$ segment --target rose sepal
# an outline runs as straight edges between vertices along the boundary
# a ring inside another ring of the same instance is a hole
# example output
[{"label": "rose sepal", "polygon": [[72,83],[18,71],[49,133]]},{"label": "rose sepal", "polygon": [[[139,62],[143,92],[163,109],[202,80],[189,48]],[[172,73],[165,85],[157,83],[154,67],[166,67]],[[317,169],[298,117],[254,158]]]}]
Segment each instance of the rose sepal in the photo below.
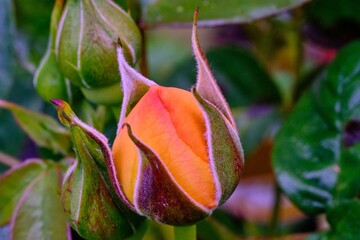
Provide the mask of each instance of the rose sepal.
[{"label": "rose sepal", "polygon": [[196,88],[192,88],[192,92],[202,109],[206,121],[207,133],[206,135],[207,139],[210,158],[212,168],[215,175],[215,182],[216,182],[218,206],[224,203],[231,195],[235,189],[240,179],[240,174],[244,167],[244,159],[242,146],[236,129],[226,117],[211,103],[200,96]]},{"label": "rose sepal", "polygon": [[111,161],[112,155],[105,136],[100,133],[95,129],[81,121],[75,114],[66,102],[59,100],[52,101],[58,108],[58,115],[61,122],[70,130],[73,144],[76,155],[76,159],[67,170],[63,180],[61,196],[65,213],[70,224],[82,237],[94,239],[123,239],[134,234],[136,229],[143,219],[131,211],[120,200],[113,187],[111,176],[107,172],[106,162]]}]

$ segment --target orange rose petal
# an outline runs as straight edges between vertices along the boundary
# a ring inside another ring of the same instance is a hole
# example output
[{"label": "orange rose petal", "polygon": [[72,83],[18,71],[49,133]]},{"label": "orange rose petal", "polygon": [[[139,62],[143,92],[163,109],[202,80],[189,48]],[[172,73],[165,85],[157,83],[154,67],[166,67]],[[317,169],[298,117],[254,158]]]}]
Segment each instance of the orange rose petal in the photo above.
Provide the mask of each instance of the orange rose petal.
[{"label": "orange rose petal", "polygon": [[[133,109],[124,121],[131,125],[133,132],[141,141],[152,149],[161,159],[175,180],[192,199],[204,206],[210,209],[216,206],[214,178],[211,171],[207,153],[207,149],[205,135],[206,128],[202,113],[196,101],[190,92],[181,89],[153,86],[141,100]],[[133,202],[134,184],[136,178],[138,165],[136,148],[126,133],[126,129],[122,129],[116,139],[114,145],[115,166],[116,166],[118,178],[123,188],[125,195]]]},{"label": "orange rose petal", "polygon": [[134,190],[136,181],[133,180],[137,178],[138,170],[138,156],[136,146],[130,141],[126,131],[122,129],[119,134],[116,138],[113,147],[113,151],[115,167],[117,171],[117,179],[119,180],[122,189],[125,195],[130,202],[134,204]]}]

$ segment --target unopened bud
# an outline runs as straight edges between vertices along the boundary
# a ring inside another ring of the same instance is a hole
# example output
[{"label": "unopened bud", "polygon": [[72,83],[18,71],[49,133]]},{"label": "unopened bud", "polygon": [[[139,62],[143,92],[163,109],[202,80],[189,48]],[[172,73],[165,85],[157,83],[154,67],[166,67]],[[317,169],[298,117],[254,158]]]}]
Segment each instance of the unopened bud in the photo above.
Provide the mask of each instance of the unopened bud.
[{"label": "unopened bud", "polygon": [[117,136],[113,146],[113,161],[108,169],[114,169],[115,183],[124,202],[137,213],[162,223],[174,225],[186,225],[193,224],[209,215],[215,209],[227,200],[237,186],[244,162],[242,147],[231,112],[214,79],[204,54],[199,46],[196,29],[196,12],[193,30],[193,46],[194,54],[198,64],[198,77],[196,86],[191,92],[175,88],[161,87],[142,76],[128,65],[120,47],[118,58],[124,92],[124,98]]},{"label": "unopened bud", "polygon": [[141,38],[140,33],[136,25],[129,15],[111,0],[68,0],[65,7],[58,29],[56,43],[56,53],[60,69],[64,76],[69,79],[72,83],[81,88],[86,98],[91,101],[102,104],[112,104],[121,102],[122,95],[119,84],[120,80],[116,58],[116,53],[117,39],[120,38],[125,50],[125,54],[128,61],[133,65],[136,63],[141,45]]}]

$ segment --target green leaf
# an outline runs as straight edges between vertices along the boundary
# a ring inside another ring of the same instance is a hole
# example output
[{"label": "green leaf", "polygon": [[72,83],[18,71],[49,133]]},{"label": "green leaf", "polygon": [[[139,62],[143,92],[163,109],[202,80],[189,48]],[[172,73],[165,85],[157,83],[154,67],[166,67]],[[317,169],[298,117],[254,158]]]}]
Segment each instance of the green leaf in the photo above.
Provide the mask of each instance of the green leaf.
[{"label": "green leaf", "polygon": [[285,10],[295,8],[309,1],[307,0],[263,0],[253,1],[249,0],[240,2],[236,0],[227,0],[226,2],[211,0],[204,1],[180,0],[169,1],[165,0],[152,1],[148,0],[141,0],[142,16],[142,25],[146,27],[156,25],[190,23],[192,20],[195,9],[199,7],[200,11],[199,18],[199,24],[210,26],[217,26],[232,23],[243,23],[270,16],[276,14]]},{"label": "green leaf", "polygon": [[[236,47],[223,47],[210,50],[206,52],[206,56],[216,79],[226,99],[231,107],[239,106],[243,106],[259,102],[279,101],[280,97],[276,87],[269,75],[255,57],[248,51],[242,48]],[[164,84],[171,86],[176,86],[182,88],[189,89],[195,82],[196,69],[194,60],[189,59],[176,69],[176,71],[169,75]]]},{"label": "green leaf", "polygon": [[36,160],[30,160],[32,161],[27,161],[18,166],[11,169],[0,177],[0,226],[8,223],[18,201],[26,187],[39,175],[44,168],[44,164],[40,161]]},{"label": "green leaf", "polygon": [[359,217],[360,213],[360,200],[350,200],[340,203],[342,204],[337,205],[330,210],[327,215],[327,218],[331,228],[327,235],[327,239],[341,239],[354,240],[359,239],[360,233],[360,221]]},{"label": "green leaf", "polygon": [[344,20],[348,21],[352,21],[360,24],[360,16],[357,11],[360,9],[360,2],[356,0],[345,0],[341,1],[333,0],[317,0],[312,2],[306,10],[308,14],[308,18],[325,27],[331,28],[332,27]]},{"label": "green leaf", "polygon": [[60,200],[59,187],[61,186],[60,169],[56,164],[48,164],[47,168],[42,171],[27,187],[23,193],[17,205],[11,221],[11,235],[13,239],[46,239],[63,240],[68,239],[69,229],[66,223],[64,211]]},{"label": "green leaf", "polygon": [[37,145],[48,148],[52,150],[56,153],[60,153],[65,155],[69,153],[70,148],[71,144],[69,135],[66,129],[61,126],[52,118],[43,114],[31,111],[21,107],[17,105],[6,101],[0,100],[0,108],[4,108],[10,111],[13,115],[17,122],[20,126],[29,136]]},{"label": "green leaf", "polygon": [[[303,96],[281,129],[276,139],[273,155],[273,162],[277,179],[282,189],[297,206],[305,212],[309,214],[324,212],[335,203],[345,199],[356,197],[360,192],[360,146],[356,128],[348,128],[349,124],[358,122],[360,118],[360,42],[356,42],[341,50],[336,59],[329,67],[323,79],[315,86],[313,91]],[[351,144],[347,145],[345,140],[349,138],[350,134]]]}]

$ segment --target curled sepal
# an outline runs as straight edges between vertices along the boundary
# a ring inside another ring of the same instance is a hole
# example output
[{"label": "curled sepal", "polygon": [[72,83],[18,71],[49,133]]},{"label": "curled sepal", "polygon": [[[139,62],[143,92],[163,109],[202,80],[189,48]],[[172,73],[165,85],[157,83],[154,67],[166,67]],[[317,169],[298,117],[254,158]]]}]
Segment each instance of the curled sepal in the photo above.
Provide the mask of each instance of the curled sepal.
[{"label": "curled sepal", "polygon": [[134,234],[134,230],[140,221],[139,217],[134,214],[121,203],[116,194],[111,182],[111,176],[108,175],[106,163],[112,159],[111,152],[108,146],[106,137],[91,127],[82,122],[73,112],[70,107],[65,101],[58,100],[51,101],[58,106],[58,114],[61,121],[71,132],[73,144],[76,154],[76,159],[69,168],[64,178],[62,190],[62,200],[67,217],[72,227],[83,237],[87,239],[123,239]]},{"label": "curled sepal", "polygon": [[212,211],[212,209],[208,209],[195,202],[191,197],[182,190],[181,186],[178,185],[171,176],[163,162],[156,153],[143,143],[132,133],[130,125],[125,123],[130,138],[140,151],[140,167],[139,176],[137,177],[135,193],[133,205],[135,211],[156,221],[159,222],[172,225],[190,225],[195,223],[209,215]]},{"label": "curled sepal", "polygon": [[193,51],[197,64],[197,76],[196,89],[200,95],[210,103],[216,107],[219,111],[223,113],[225,117],[229,120],[231,124],[235,127],[235,122],[233,118],[229,107],[217,84],[215,79],[212,73],[204,52],[201,47],[198,40],[197,27],[198,9],[196,9],[194,16],[192,32],[192,45]]},{"label": "curled sepal", "polygon": [[139,73],[129,65],[124,55],[123,44],[119,38],[118,43],[119,45],[117,50],[118,64],[121,77],[122,81],[122,88],[124,97],[123,98],[121,111],[118,126],[118,133],[122,126],[125,118],[130,111],[149,89],[151,86],[156,85],[156,83],[148,79]]},{"label": "curled sepal", "polygon": [[202,109],[205,118],[206,126],[206,135],[208,146],[208,152],[212,169],[215,175],[217,191],[217,198],[220,205],[227,200],[235,189],[239,181],[242,170],[244,166],[244,158],[242,146],[236,130],[225,116],[215,107],[210,103],[203,99],[194,87],[192,92]]}]

